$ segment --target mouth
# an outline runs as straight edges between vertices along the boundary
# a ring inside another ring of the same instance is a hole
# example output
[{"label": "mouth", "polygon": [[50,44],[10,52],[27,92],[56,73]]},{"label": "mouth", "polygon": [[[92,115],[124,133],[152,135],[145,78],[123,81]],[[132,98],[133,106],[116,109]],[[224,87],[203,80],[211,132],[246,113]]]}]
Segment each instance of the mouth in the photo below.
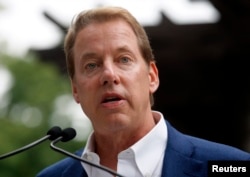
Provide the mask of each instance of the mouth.
[{"label": "mouth", "polygon": [[107,103],[111,102],[120,101],[121,99],[121,98],[113,96],[109,97],[107,97],[103,99],[102,103]]},{"label": "mouth", "polygon": [[105,94],[102,99],[101,103],[111,103],[118,102],[124,99],[123,98],[123,97],[117,94],[112,94],[114,93],[110,94]]}]

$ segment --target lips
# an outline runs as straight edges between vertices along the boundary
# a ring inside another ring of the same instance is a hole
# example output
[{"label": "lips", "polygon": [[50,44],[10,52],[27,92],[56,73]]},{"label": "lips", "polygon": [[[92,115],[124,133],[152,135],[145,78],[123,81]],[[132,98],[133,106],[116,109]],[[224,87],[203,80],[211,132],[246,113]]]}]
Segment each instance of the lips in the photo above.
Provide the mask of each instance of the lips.
[{"label": "lips", "polygon": [[122,100],[118,97],[109,97],[105,98],[102,102],[103,103],[105,103],[117,101]]},{"label": "lips", "polygon": [[124,99],[122,96],[116,93],[107,93],[103,95],[101,103],[106,104],[107,103],[111,103],[118,102]]}]

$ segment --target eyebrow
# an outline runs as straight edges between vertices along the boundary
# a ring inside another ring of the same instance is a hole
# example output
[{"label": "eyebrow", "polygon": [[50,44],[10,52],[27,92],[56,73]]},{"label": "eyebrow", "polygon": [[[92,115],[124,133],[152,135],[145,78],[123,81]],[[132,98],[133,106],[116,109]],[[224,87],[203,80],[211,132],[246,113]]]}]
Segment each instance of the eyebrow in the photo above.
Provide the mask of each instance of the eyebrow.
[{"label": "eyebrow", "polygon": [[[88,53],[84,53],[81,57],[81,60],[91,59],[92,58],[96,58],[100,57],[97,53],[93,52],[86,52]],[[125,52],[133,53],[131,49],[126,45],[123,45],[123,46],[116,48],[115,51],[116,53]]]},{"label": "eyebrow", "polygon": [[129,51],[130,51],[129,47],[126,45],[119,47],[116,49],[118,52]]},{"label": "eyebrow", "polygon": [[115,51],[119,53],[124,52],[128,52],[132,54],[134,54],[134,53],[127,45],[123,45],[125,46],[118,47]]},{"label": "eyebrow", "polygon": [[99,57],[98,56],[98,54],[94,52],[89,52],[84,54],[81,56],[82,61],[83,60],[93,58]]}]

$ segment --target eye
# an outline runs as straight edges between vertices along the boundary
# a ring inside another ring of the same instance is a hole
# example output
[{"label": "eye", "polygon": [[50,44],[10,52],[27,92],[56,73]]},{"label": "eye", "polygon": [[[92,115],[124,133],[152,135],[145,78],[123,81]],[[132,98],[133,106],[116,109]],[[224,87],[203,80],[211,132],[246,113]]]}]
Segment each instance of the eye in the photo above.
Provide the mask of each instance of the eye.
[{"label": "eye", "polygon": [[120,60],[121,63],[127,63],[131,61],[131,59],[127,57],[121,57]]},{"label": "eye", "polygon": [[89,63],[85,65],[85,69],[90,70],[94,70],[97,66],[97,64],[95,63]]}]

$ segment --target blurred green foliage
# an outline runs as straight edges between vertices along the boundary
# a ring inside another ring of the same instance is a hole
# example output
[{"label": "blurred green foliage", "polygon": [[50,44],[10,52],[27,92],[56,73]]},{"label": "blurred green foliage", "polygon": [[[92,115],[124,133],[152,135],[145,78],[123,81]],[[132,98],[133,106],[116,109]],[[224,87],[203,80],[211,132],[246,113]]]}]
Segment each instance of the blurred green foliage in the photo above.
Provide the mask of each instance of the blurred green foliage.
[{"label": "blurred green foliage", "polygon": [[[47,131],[54,125],[50,125],[50,119],[53,112],[55,99],[61,95],[70,93],[70,85],[67,76],[61,75],[56,67],[41,62],[34,56],[30,55],[24,58],[11,57],[6,55],[0,54],[0,65],[8,69],[12,75],[13,79],[13,84],[11,88],[8,92],[9,97],[7,106],[0,109],[0,138],[1,142],[0,151],[0,155],[4,154],[26,145],[46,135]],[[0,177],[35,176],[41,170],[47,166],[65,157],[49,148],[49,141],[41,144],[40,145],[14,156],[0,160]],[[85,142],[70,141],[72,142],[58,145],[72,152],[76,151],[83,146]],[[29,123],[37,119],[35,123],[31,124]],[[0,100],[1,102],[5,100]]]}]

